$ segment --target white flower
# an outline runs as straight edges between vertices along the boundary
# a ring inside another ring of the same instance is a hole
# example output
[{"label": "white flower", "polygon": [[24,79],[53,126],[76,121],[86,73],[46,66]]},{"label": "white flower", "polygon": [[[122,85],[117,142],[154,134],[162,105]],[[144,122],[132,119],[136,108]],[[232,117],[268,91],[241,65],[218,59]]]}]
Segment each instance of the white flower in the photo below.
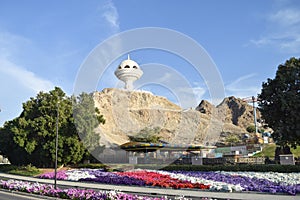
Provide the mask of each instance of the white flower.
[{"label": "white flower", "polygon": [[248,177],[250,178],[265,179],[276,183],[280,183],[286,185],[293,185],[300,184],[300,173],[288,173],[270,172],[225,172],[221,171],[223,172],[218,172],[226,175],[237,176]]},{"label": "white flower", "polygon": [[90,174],[88,171],[84,170],[68,170],[66,173],[68,176],[67,180],[76,181],[80,180],[78,179],[91,178],[96,178],[95,176]]},{"label": "white flower", "polygon": [[158,173],[164,175],[168,175],[172,178],[178,179],[184,181],[188,181],[195,184],[195,183],[199,183],[207,185],[210,185],[210,190],[215,191],[223,191],[230,192],[235,191],[239,192],[243,190],[244,188],[239,185],[229,184],[227,183],[210,180],[207,180],[202,178],[189,176],[184,174],[171,173],[171,172],[156,170],[143,170],[146,171]]}]

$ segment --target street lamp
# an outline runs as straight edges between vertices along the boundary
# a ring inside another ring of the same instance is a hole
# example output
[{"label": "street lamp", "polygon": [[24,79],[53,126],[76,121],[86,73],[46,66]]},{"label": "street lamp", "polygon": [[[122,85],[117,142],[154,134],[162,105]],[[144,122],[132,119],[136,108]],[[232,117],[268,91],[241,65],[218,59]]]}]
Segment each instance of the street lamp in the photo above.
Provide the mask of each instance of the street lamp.
[{"label": "street lamp", "polygon": [[55,166],[54,181],[54,188],[57,189],[57,168],[58,152],[58,129],[59,113],[59,101],[57,101],[57,109],[56,124],[56,133],[55,148]]},{"label": "street lamp", "polygon": [[241,99],[244,101],[248,103],[252,103],[253,105],[253,111],[254,119],[255,133],[258,133],[257,119],[256,108],[256,102],[259,100],[254,96],[250,97],[248,97]]},{"label": "street lamp", "polygon": [[258,100],[253,96],[252,96],[253,110],[254,115],[254,119],[255,133],[258,133],[257,120],[256,111],[256,107],[255,102]]}]

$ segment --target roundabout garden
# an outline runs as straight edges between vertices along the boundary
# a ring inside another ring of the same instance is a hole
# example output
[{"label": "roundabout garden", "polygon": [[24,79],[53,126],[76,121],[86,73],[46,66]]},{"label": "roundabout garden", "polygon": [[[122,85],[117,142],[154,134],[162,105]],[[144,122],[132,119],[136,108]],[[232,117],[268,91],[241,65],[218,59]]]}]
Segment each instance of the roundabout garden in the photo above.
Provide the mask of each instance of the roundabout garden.
[{"label": "roundabout garden", "polygon": [[[195,199],[194,197],[196,192],[197,199],[240,199],[241,195],[251,197],[254,195],[270,195],[276,197],[285,197],[297,198],[300,194],[300,175],[298,168],[286,166],[284,167],[273,166],[273,171],[263,171],[266,167],[261,168],[250,166],[231,166],[229,171],[225,165],[222,170],[213,170],[217,167],[197,166],[169,166],[163,170],[151,169],[148,165],[147,169],[135,169],[124,166],[120,168],[108,168],[105,166],[102,168],[95,168],[86,166],[85,168],[63,168],[58,170],[56,176],[57,180],[61,180],[62,184],[55,188],[52,182],[55,176],[54,170],[47,169],[40,171],[39,175],[31,175],[27,178],[23,176],[15,177],[9,174],[11,172],[17,174],[15,169],[5,174],[7,175],[2,174],[3,180],[0,180],[0,188],[12,191],[18,191],[33,194],[47,196],[64,199],[96,200],[111,200],[115,199],[132,200],[168,200],[172,199],[185,200]],[[154,195],[149,191],[166,188],[167,189]],[[32,171],[31,167],[26,167]],[[252,167],[252,171],[247,170]],[[129,190],[127,186],[132,186]]]},{"label": "roundabout garden", "polygon": [[[247,191],[264,193],[279,194],[284,194],[295,195],[300,194],[300,173],[258,172],[229,172],[221,171],[211,172],[189,171],[173,171],[153,170],[139,169],[122,172],[109,172],[102,169],[83,169],[62,170],[58,172],[57,179],[74,181],[100,183],[106,184],[139,186],[168,188],[181,189],[185,188],[190,189],[215,191],[228,192],[243,192]],[[39,178],[48,179],[54,179],[54,174],[52,171],[39,176]]]}]

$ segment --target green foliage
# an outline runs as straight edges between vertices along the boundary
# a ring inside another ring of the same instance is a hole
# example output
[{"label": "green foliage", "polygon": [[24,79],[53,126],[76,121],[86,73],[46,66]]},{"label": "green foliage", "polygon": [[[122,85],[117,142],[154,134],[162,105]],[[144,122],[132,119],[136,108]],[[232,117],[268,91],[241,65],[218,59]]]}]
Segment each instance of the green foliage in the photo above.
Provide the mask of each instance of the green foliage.
[{"label": "green foliage", "polygon": [[73,102],[73,110],[74,124],[75,124],[80,137],[83,143],[83,144],[90,152],[97,151],[100,145],[100,135],[95,133],[95,129],[100,123],[104,124],[105,120],[97,108],[95,108],[94,102],[92,94],[81,93],[78,97],[74,97],[72,98]]},{"label": "green foliage", "polygon": [[232,134],[228,136],[227,136],[225,140],[225,142],[233,144],[241,142],[240,138],[236,135]]},{"label": "green foliage", "polygon": [[42,172],[37,168],[35,167],[30,164],[26,166],[17,166],[6,164],[8,165],[0,165],[0,172],[8,173],[13,174],[27,176],[34,176],[39,174]]},{"label": "green foliage", "polygon": [[42,172],[37,168],[35,167],[30,164],[26,166],[17,167],[19,168],[8,171],[8,173],[17,175],[30,176],[34,176],[39,174]]},{"label": "green foliage", "polygon": [[262,151],[254,155],[254,157],[273,157],[275,156],[275,152],[276,146],[275,144],[268,144],[270,145],[265,145],[262,150]]},{"label": "green foliage", "polygon": [[14,170],[18,169],[18,166],[13,165],[9,164],[4,164],[0,165],[0,172],[7,173],[12,170]]},{"label": "green foliage", "polygon": [[[54,165],[55,159],[55,150],[56,124],[58,128],[58,164],[63,164],[76,163],[82,160],[87,151],[86,150],[77,133],[76,127],[74,123],[73,112],[73,102],[76,97],[68,98],[60,88],[55,87],[55,89],[47,93],[42,92],[38,93],[36,97],[29,100],[23,104],[23,110],[20,116],[12,120],[5,123],[3,128],[0,129],[0,134],[1,138],[0,143],[0,150],[2,154],[6,155],[12,164],[19,165],[26,165],[30,163],[36,166],[45,167],[50,167]],[[75,102],[75,109],[83,102],[79,100]],[[84,108],[80,112],[85,113]],[[55,123],[58,118],[58,124]],[[92,127],[96,126],[94,123]]]},{"label": "green foliage", "polygon": [[[252,124],[250,125],[246,128],[246,129],[248,133],[255,133],[256,130],[254,125]],[[263,128],[258,128],[257,132],[258,130],[258,133],[264,133],[265,129]]]},{"label": "green foliage", "polygon": [[251,133],[255,133],[256,130],[254,125],[250,125],[246,128],[247,132]]},{"label": "green foliage", "polygon": [[94,163],[82,164],[82,163],[80,164],[72,165],[71,168],[80,168],[78,169],[82,168],[97,169],[103,169],[108,170],[110,167],[104,164],[100,163]]},{"label": "green foliage", "polygon": [[266,131],[265,130],[264,128],[260,128],[259,130],[258,128],[258,132],[262,134]]},{"label": "green foliage", "polygon": [[[274,144],[268,144],[263,147],[262,151],[254,155],[254,157],[274,157],[275,153],[276,145]],[[300,146],[298,146],[294,149],[291,149],[291,153],[293,154],[295,158],[300,158]]]},{"label": "green foliage", "polygon": [[139,142],[154,143],[158,143],[161,137],[159,136],[158,135],[161,129],[160,127],[150,128],[147,127],[143,129],[135,136],[129,136],[130,141],[133,142]]},{"label": "green foliage", "polygon": [[300,158],[300,146],[295,147],[297,148],[291,149],[291,152],[293,153],[294,157]]},{"label": "green foliage", "polygon": [[282,145],[280,146],[291,145],[294,149],[298,145],[300,145],[300,117],[299,113],[300,107],[300,59],[292,58],[284,63],[279,66],[274,79],[268,79],[266,83],[265,81],[262,86],[262,91],[259,97],[260,101],[259,106],[260,106],[260,110],[265,121],[274,131],[272,135],[277,144]]}]

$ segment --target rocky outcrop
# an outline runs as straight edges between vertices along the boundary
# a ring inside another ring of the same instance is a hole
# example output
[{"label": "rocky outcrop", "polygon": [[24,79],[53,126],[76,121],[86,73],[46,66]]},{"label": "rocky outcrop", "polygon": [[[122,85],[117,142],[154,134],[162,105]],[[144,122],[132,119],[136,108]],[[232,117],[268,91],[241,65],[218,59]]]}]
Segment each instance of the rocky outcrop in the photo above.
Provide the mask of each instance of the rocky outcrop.
[{"label": "rocky outcrop", "polygon": [[207,101],[206,100],[202,100],[198,106],[196,107],[196,111],[197,110],[202,113],[211,116],[215,110],[215,109],[214,105],[213,105]]},{"label": "rocky outcrop", "polygon": [[[246,129],[249,125],[254,123],[253,118],[253,107],[246,102],[241,99],[232,96],[226,98],[217,106],[216,107],[208,102],[209,101],[202,100],[200,104],[197,106],[196,110],[200,111],[200,112],[208,115],[212,115],[215,111],[215,116],[220,120],[222,120],[225,124],[238,126],[237,127],[239,128]],[[259,119],[260,117],[260,113],[258,109],[256,110],[257,118]]]},{"label": "rocky outcrop", "polygon": [[231,97],[224,99],[222,103],[216,107],[207,101],[203,100],[196,109],[182,110],[180,107],[163,97],[157,96],[149,92],[141,91],[130,91],[109,88],[99,92],[95,92],[94,95],[95,104],[107,122],[103,125],[101,124],[97,130],[101,136],[101,143],[109,147],[114,144],[119,145],[129,141],[128,135],[135,136],[141,129],[159,127],[160,132],[156,133],[165,141],[174,144],[213,144],[218,141],[222,131],[238,133],[243,133],[250,121],[252,122],[253,116],[251,112],[252,107],[238,99]]}]

